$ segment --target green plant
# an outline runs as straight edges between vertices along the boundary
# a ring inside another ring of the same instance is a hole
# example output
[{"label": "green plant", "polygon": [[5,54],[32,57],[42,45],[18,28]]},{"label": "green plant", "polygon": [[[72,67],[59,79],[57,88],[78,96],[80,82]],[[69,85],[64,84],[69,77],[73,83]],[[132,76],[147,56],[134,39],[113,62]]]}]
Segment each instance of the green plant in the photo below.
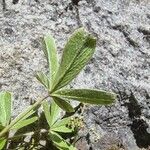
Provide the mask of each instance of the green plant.
[{"label": "green plant", "polygon": [[[47,90],[48,94],[44,98],[37,100],[34,104],[30,106],[18,116],[13,120],[11,120],[11,94],[8,92],[1,92],[0,95],[0,149],[6,149],[11,142],[15,139],[19,139],[30,135],[39,134],[44,134],[47,140],[48,140],[60,150],[72,150],[76,148],[61,136],[62,133],[69,133],[74,132],[75,128],[74,126],[68,126],[71,118],[69,117],[64,118],[58,117],[62,108],[64,110],[67,112],[73,112],[75,111],[71,104],[70,105],[70,100],[76,100],[80,102],[88,103],[93,104],[107,105],[112,103],[115,99],[115,94],[104,91],[95,90],[87,89],[65,89],[64,87],[70,83],[77,75],[82,69],[92,56],[95,50],[96,44],[96,39],[88,33],[82,28],[81,29],[76,30],[70,38],[65,46],[60,64],[58,62],[56,46],[53,37],[47,35],[44,39],[44,51],[49,67],[49,74],[47,75],[42,72],[37,73],[36,77]],[[25,127],[29,127],[32,123],[35,127],[40,120],[37,110],[41,107],[45,115],[47,125],[44,129],[40,129],[39,133],[36,130],[28,133],[24,132],[20,134],[17,134],[18,131]],[[17,133],[12,136],[9,135],[10,131],[14,131]],[[46,100],[50,97],[52,99],[51,104]],[[30,143],[35,146],[35,139]],[[21,144],[20,147],[24,147]]]}]

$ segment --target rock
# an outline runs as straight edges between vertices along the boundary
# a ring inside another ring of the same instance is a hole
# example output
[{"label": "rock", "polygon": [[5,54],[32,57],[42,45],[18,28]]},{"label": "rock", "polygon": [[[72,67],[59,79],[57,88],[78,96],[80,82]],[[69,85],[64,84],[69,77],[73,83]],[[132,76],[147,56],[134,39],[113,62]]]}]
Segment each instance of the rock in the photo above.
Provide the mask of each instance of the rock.
[{"label": "rock", "polygon": [[[45,94],[45,90],[36,80],[34,76],[37,71],[42,71],[47,72],[47,66],[42,49],[41,43],[43,35],[50,33],[55,37],[58,45],[59,56],[61,56],[62,49],[69,35],[78,27],[83,26],[97,37],[97,45],[96,52],[93,57],[85,68],[71,84],[71,87],[78,88],[95,88],[112,91],[118,94],[118,98],[115,104],[107,107],[89,106],[86,109],[84,115],[86,124],[85,131],[79,134],[86,137],[83,141],[79,141],[78,145],[85,144],[84,148],[92,150],[101,150],[110,149],[111,145],[123,149],[136,150],[144,148],[147,149],[150,145],[150,135],[149,131],[150,125],[150,77],[150,10],[150,2],[147,0],[120,0],[116,1],[112,0],[76,0],[53,1],[45,0],[40,2],[32,1],[29,2],[20,0],[16,5],[9,1],[5,12],[0,11],[0,90],[8,90],[14,92],[14,111],[13,116],[18,115],[23,109],[29,105],[31,100],[36,100],[36,98]],[[96,132],[91,131],[91,127]],[[94,141],[96,137],[97,142]]]}]

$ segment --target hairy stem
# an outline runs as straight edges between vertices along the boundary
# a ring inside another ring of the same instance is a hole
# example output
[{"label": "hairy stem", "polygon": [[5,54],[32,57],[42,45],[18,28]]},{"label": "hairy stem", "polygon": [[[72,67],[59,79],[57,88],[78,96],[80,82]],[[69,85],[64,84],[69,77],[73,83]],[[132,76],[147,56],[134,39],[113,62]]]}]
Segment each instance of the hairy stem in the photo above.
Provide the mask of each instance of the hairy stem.
[{"label": "hairy stem", "polygon": [[4,136],[5,136],[6,133],[9,132],[9,131],[11,128],[12,127],[18,122],[31,111],[37,107],[39,105],[47,98],[49,97],[49,95],[39,100],[32,105],[30,106],[24,111],[19,115],[7,126],[0,132],[0,138]]}]

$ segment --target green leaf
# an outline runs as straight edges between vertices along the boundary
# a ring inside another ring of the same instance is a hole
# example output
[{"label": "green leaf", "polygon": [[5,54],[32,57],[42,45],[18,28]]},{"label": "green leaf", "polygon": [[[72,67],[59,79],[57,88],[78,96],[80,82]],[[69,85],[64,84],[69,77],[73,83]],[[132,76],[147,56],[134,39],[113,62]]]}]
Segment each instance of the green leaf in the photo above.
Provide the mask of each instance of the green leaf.
[{"label": "green leaf", "polygon": [[50,117],[51,119],[50,112],[50,106],[48,102],[46,101],[45,100],[42,104],[45,116],[46,119],[48,124],[49,124],[50,127],[51,125]]},{"label": "green leaf", "polygon": [[59,132],[68,133],[73,132],[73,128],[70,128],[66,126],[70,123],[70,117],[66,117],[68,118],[65,118],[61,120],[56,122],[51,128],[51,130]]},{"label": "green leaf", "polygon": [[100,104],[105,105],[110,104],[115,101],[116,95],[114,94],[109,92],[96,90],[84,89],[69,89],[71,90],[65,89],[67,90],[61,90],[54,92],[51,96],[59,97],[60,98],[64,98],[71,99],[86,103],[95,104]]},{"label": "green leaf", "polygon": [[66,133],[70,133],[74,131],[74,129],[72,128],[70,128],[66,126],[61,126],[59,127],[53,128],[50,130],[57,132]]},{"label": "green leaf", "polygon": [[5,127],[0,124],[0,131],[2,131]]},{"label": "green leaf", "polygon": [[66,117],[68,118],[64,118],[61,120],[56,122],[52,127],[53,128],[54,128],[66,125],[70,122],[70,117]]},{"label": "green leaf", "polygon": [[50,82],[46,75],[44,73],[40,72],[39,71],[36,75],[37,80],[42,84],[48,89],[50,88]]},{"label": "green leaf", "polygon": [[17,130],[29,125],[30,124],[31,124],[38,120],[38,117],[34,116],[36,117],[34,117],[20,121],[15,124],[15,125],[10,128],[12,129],[17,129]]},{"label": "green leaf", "polygon": [[62,109],[67,112],[74,112],[74,108],[72,107],[70,103],[69,103],[65,100],[57,97],[53,97],[53,99],[58,106]]},{"label": "green leaf", "polygon": [[96,44],[96,39],[88,34],[83,28],[81,28],[76,31],[75,31],[67,43],[64,49],[62,58],[61,63],[55,78],[54,83],[52,86],[52,92],[57,90],[63,87],[69,83],[71,81],[72,81],[85,65],[89,60],[92,56],[95,50]]},{"label": "green leaf", "polygon": [[46,100],[44,103],[43,101],[43,107],[45,115],[45,116],[50,127],[56,122],[59,117],[60,111],[60,109],[57,104],[53,101],[52,101],[50,105]]},{"label": "green leaf", "polygon": [[11,94],[8,92],[0,92],[0,124],[3,126],[5,126],[9,124],[11,117]]},{"label": "green leaf", "polygon": [[[36,115],[33,116],[34,113],[36,113],[36,111],[32,109],[33,110],[31,110],[27,113],[25,113],[27,114],[23,117],[10,128],[13,129],[19,129],[24,127],[28,125],[33,123],[34,122],[39,118],[34,116]],[[28,106],[31,107],[33,106]]]},{"label": "green leaf", "polygon": [[[22,116],[22,119],[20,121],[24,120],[32,116],[36,111],[34,110],[29,111],[23,118]],[[30,107],[32,107],[31,105]]]},{"label": "green leaf", "polygon": [[0,150],[4,150],[3,149],[5,145],[7,140],[5,139],[0,139]]},{"label": "green leaf", "polygon": [[54,38],[53,37],[49,35],[50,36],[46,36],[44,37],[45,47],[44,52],[48,62],[49,66],[50,75],[50,79],[51,85],[53,84],[53,80],[58,69],[58,61],[57,54],[57,50]]},{"label": "green leaf", "polygon": [[51,118],[50,116],[51,125],[52,125],[57,121],[60,116],[61,109],[59,108],[57,104],[53,101],[52,100],[50,107],[50,114]]},{"label": "green leaf", "polygon": [[58,134],[56,132],[52,132],[52,130],[49,135],[50,136],[50,140],[52,140],[52,141],[56,147],[60,150],[76,150],[76,148],[72,145],[70,144],[66,141]]}]

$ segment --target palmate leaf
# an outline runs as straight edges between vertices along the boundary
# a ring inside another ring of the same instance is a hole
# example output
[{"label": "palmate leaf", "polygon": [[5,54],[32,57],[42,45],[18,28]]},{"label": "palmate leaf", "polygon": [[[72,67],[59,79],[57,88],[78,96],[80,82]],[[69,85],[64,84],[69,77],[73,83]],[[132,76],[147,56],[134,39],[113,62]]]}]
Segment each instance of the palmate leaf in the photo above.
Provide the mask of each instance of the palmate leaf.
[{"label": "palmate leaf", "polygon": [[58,120],[58,118],[60,111],[59,112],[57,111],[61,109],[57,109],[58,106],[54,103],[56,102],[52,102],[51,106],[52,105],[53,105],[52,107],[53,113],[51,113],[51,107],[47,101],[44,101],[42,105],[43,105],[43,107],[46,119],[48,124],[49,124],[50,130],[67,133],[72,132],[73,130],[65,126],[69,123],[70,119],[71,118],[65,118],[61,120]]},{"label": "palmate leaf", "polygon": [[72,81],[85,65],[89,60],[92,56],[95,50],[96,44],[96,39],[88,34],[83,28],[81,28],[76,31],[75,31],[71,37],[68,41],[64,49],[62,58],[60,66],[56,75],[54,79],[54,83],[53,83],[51,91],[54,91],[59,89],[63,87],[69,83],[71,81]]},{"label": "palmate leaf", "polygon": [[70,144],[61,137],[58,133],[54,132],[51,131],[49,134],[50,140],[52,140],[52,141],[56,147],[60,150],[76,150],[76,148],[72,145]]},{"label": "palmate leaf", "polygon": [[54,101],[50,103],[52,104],[51,105],[46,101],[44,101],[42,105],[43,107],[44,113],[47,121],[50,127],[56,122],[59,117],[60,112],[60,108],[59,107]]},{"label": "palmate leaf", "polygon": [[53,99],[58,106],[62,109],[67,112],[74,112],[74,108],[72,107],[70,103],[65,100],[61,98],[55,97],[53,97]]},{"label": "palmate leaf", "polygon": [[53,37],[49,35],[50,36],[45,36],[44,39],[45,44],[44,47],[45,45],[44,52],[46,57],[49,65],[49,71],[50,75],[49,77],[51,85],[53,84],[53,80],[56,73],[58,69],[58,61],[57,54],[57,50],[54,38]]},{"label": "palmate leaf", "polygon": [[40,72],[39,71],[36,75],[37,80],[42,84],[48,89],[50,88],[50,82],[48,78],[44,73]]},{"label": "palmate leaf", "polygon": [[11,104],[12,106],[11,101],[11,94],[8,92],[0,92],[0,124],[3,126],[5,126],[9,124],[11,117]]},{"label": "palmate leaf", "polygon": [[111,104],[113,102],[114,102],[116,96],[115,95],[115,94],[109,92],[96,90],[84,89],[67,89],[63,90],[55,91],[52,95],[52,96],[60,98],[64,98],[71,99],[86,103],[95,104],[100,104],[104,105]]}]

